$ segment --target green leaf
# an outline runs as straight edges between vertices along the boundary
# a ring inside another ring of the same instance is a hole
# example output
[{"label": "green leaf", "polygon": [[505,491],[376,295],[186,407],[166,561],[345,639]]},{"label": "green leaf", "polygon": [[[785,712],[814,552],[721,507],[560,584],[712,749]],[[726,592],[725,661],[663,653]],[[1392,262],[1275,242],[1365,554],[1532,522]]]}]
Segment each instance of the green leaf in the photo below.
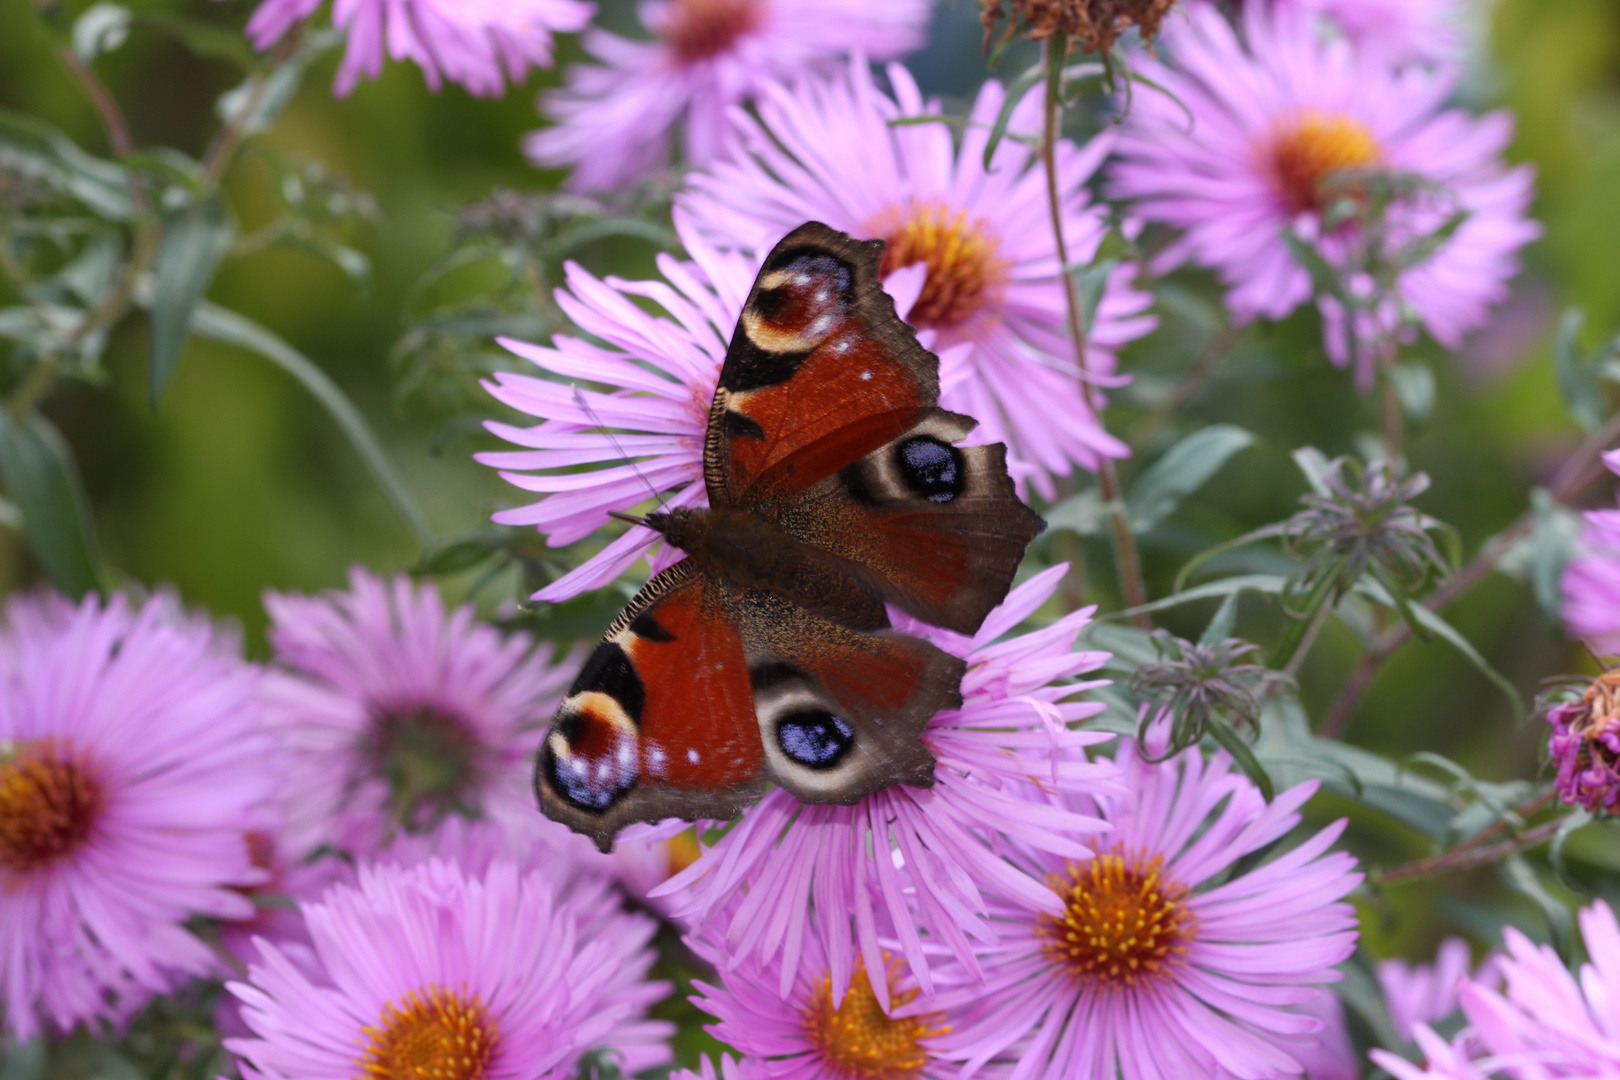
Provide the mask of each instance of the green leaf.
[{"label": "green leaf", "polygon": [[1432,412],[1436,394],[1436,385],[1433,372],[1429,365],[1420,361],[1402,361],[1387,369],[1391,384],[1402,410],[1410,421],[1420,425],[1426,422]]},{"label": "green leaf", "polygon": [[58,129],[28,114],[0,109],[0,163],[20,166],[26,171],[30,166],[104,220],[124,222],[134,217],[126,170],[119,164],[96,157],[82,150]]},{"label": "green leaf", "polygon": [[1094,487],[1079,492],[1064,499],[1045,513],[1048,528],[1066,530],[1083,536],[1100,534],[1109,514],[1109,507]]},{"label": "green leaf", "polygon": [[240,127],[244,136],[257,134],[269,129],[295,95],[307,67],[320,50],[306,42],[305,46],[266,75],[253,74],[236,87],[222,95],[216,103],[216,113],[225,124]]},{"label": "green leaf", "polygon": [[98,563],[89,507],[70,448],[48,420],[36,413],[18,420],[0,412],[0,477],[22,516],[25,534],[34,552],[57,586],[75,599],[98,587]]},{"label": "green leaf", "polygon": [[264,64],[253,51],[239,31],[162,12],[144,12],[135,16],[136,21],[159,30],[179,40],[195,55],[204,58],[225,60],[248,72],[263,71]]},{"label": "green leaf", "polygon": [[1572,307],[1564,311],[1559,321],[1553,348],[1555,368],[1567,411],[1588,434],[1595,434],[1603,429],[1608,411],[1606,398],[1599,384],[1595,368],[1581,352],[1579,341],[1586,317],[1581,309]]},{"label": "green leaf", "polygon": [[[1522,699],[1513,684],[1493,667],[1464,636],[1438,614],[1421,605],[1410,605],[1407,610],[1422,628],[1450,643],[1508,698],[1516,716],[1524,715],[1525,709]],[[1393,600],[1382,588],[1364,579],[1357,589],[1376,602],[1389,606],[1395,606]]]},{"label": "green leaf", "polygon": [[1212,717],[1207,721],[1205,729],[1223,749],[1227,751],[1241,770],[1257,785],[1268,803],[1275,797],[1272,781],[1269,774],[1239,733],[1219,717]]},{"label": "green leaf", "polygon": [[1102,619],[1126,618],[1138,614],[1150,614],[1200,600],[1214,598],[1224,598],[1240,591],[1252,591],[1276,595],[1285,589],[1287,578],[1276,575],[1252,574],[1222,579],[1181,592],[1169,597],[1133,608],[1098,617]]},{"label": "green leaf", "polygon": [[1532,865],[1520,854],[1501,863],[1502,877],[1509,887],[1532,900],[1546,917],[1555,947],[1566,959],[1570,957],[1575,935],[1573,921],[1568,905],[1549,891]]},{"label": "green leaf", "polygon": [[507,551],[509,538],[503,531],[495,529],[480,529],[467,534],[439,541],[426,549],[410,572],[417,576],[441,576],[461,573],[479,566],[496,553]]},{"label": "green leaf", "polygon": [[433,538],[423,513],[361,413],[324,371],[273,333],[241,315],[202,300],[194,312],[192,328],[198,336],[253,351],[273,363],[296,379],[326,410],[344,432],[420,545],[427,548]]},{"label": "green leaf", "polygon": [[1133,532],[1141,533],[1151,530],[1175,510],[1185,496],[1195,491],[1214,475],[1233,455],[1255,443],[1255,436],[1242,428],[1226,424],[1216,424],[1202,429],[1186,437],[1170,449],[1145,473],[1133,483],[1126,500]]},{"label": "green leaf", "polygon": [[1331,496],[1331,490],[1325,480],[1330,470],[1330,460],[1317,447],[1305,446],[1295,450],[1292,455],[1296,464],[1304,474],[1314,493],[1326,497]]},{"label": "green leaf", "polygon": [[93,61],[99,54],[115,51],[127,40],[131,19],[131,12],[121,5],[102,0],[89,7],[74,23],[71,31],[72,49],[79,59],[87,63]]},{"label": "green leaf", "polygon": [[1532,527],[1528,539],[1529,548],[1528,575],[1538,602],[1551,626],[1561,626],[1562,578],[1565,566],[1572,554],[1582,527],[1581,517],[1557,502],[1548,490],[1538,487],[1532,491]]},{"label": "green leaf", "polygon": [[1024,72],[1007,88],[1006,95],[986,141],[983,157],[983,166],[986,171],[991,171],[993,158],[1017,108],[1029,91],[1042,81],[1047,73],[1045,64],[1039,64]]},{"label": "green leaf", "polygon": [[1400,1047],[1405,1041],[1396,1030],[1380,985],[1371,971],[1363,950],[1359,950],[1355,958],[1338,967],[1344,978],[1331,988],[1341,1000],[1367,1027],[1374,1035],[1376,1044],[1388,1048]]},{"label": "green leaf", "polygon": [[1596,820],[1594,815],[1585,809],[1576,808],[1562,820],[1550,843],[1548,855],[1549,862],[1556,876],[1568,886],[1575,888],[1569,881],[1564,856],[1565,848],[1570,837],[1577,831]]},{"label": "green leaf", "polygon": [[212,280],[220,262],[232,241],[232,232],[218,193],[165,216],[161,241],[153,268],[154,284],[151,306],[152,340],[150,399],[155,408],[173,375],[191,326],[193,313]]},{"label": "green leaf", "polygon": [[19,1044],[12,1044],[0,1060],[0,1080],[43,1080],[47,1076],[50,1043],[45,1037],[37,1036],[29,1041]]},{"label": "green leaf", "polygon": [[1200,644],[1207,646],[1215,645],[1231,637],[1235,622],[1239,592],[1233,592],[1228,594],[1207,626],[1200,640]]},{"label": "green leaf", "polygon": [[1082,328],[1089,334],[1095,324],[1096,314],[1106,289],[1109,276],[1118,263],[1118,259],[1104,259],[1088,266],[1071,268],[1070,273],[1074,280],[1079,300]]}]

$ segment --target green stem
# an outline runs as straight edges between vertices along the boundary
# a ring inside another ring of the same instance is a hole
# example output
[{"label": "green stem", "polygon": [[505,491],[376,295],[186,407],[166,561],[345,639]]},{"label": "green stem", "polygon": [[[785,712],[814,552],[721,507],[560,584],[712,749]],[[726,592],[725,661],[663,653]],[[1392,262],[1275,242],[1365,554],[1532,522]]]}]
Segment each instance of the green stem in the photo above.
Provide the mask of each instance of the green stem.
[{"label": "green stem", "polygon": [[[1040,155],[1045,174],[1049,211],[1064,290],[1069,334],[1074,347],[1081,393],[1099,426],[1102,422],[1104,407],[1088,365],[1085,328],[1075,282],[1067,269],[1071,266],[1063,224],[1061,194],[1055,159],[1061,108],[1061,82],[1067,37],[1060,31],[1047,39],[1047,77],[1045,87],[1043,136]],[[1110,508],[1110,522],[1123,601],[1127,609],[1141,608],[1148,599],[1139,556],[1124,505],[1114,460],[1103,456],[1096,471],[1101,497]],[[1130,620],[1141,629],[1151,629],[1151,619],[1145,614],[1137,614]]]}]

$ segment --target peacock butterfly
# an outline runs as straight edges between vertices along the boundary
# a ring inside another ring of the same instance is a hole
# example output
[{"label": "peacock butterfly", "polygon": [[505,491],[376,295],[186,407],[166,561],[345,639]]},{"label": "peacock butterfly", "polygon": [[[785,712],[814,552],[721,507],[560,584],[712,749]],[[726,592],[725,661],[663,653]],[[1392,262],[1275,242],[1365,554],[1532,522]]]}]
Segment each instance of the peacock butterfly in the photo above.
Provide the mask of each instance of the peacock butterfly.
[{"label": "peacock butterfly", "polygon": [[971,635],[1007,593],[1026,547],[1045,523],[1018,499],[1007,470],[1005,445],[957,447],[977,421],[939,408],[938,358],[921,346],[879,284],[882,241],[859,241],[814,221],[788,234],[765,259],[731,339],[709,412],[703,458],[709,508],[653,513],[636,520],[688,556],[651,579],[612,624],[561,705],[537,757],[536,787],[543,812],[609,849],[616,831],[635,821],[732,817],[775,782],[805,802],[847,804],[896,782],[931,787],[935,761],[919,737],[935,711],[960,706],[964,661],[890,626],[886,603],[934,625]]}]

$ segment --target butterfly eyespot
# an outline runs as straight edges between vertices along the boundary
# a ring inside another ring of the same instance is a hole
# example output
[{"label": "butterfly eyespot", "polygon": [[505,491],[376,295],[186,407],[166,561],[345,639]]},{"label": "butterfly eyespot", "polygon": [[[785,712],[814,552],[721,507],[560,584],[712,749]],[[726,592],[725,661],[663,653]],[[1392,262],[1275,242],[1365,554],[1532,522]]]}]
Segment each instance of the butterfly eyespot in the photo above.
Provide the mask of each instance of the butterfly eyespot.
[{"label": "butterfly eyespot", "polygon": [[962,492],[965,486],[966,472],[962,455],[956,447],[930,436],[920,435],[901,442],[896,449],[895,463],[907,486],[919,496],[938,503],[950,502]]},{"label": "butterfly eyespot", "polygon": [[578,809],[599,814],[608,810],[637,784],[634,769],[617,760],[599,761],[565,753],[559,754],[549,739],[541,748],[538,767],[543,782],[560,798]]},{"label": "butterfly eyespot", "polygon": [[811,769],[829,769],[837,765],[854,746],[854,730],[845,720],[828,712],[820,710],[800,710],[780,718],[777,727],[777,739],[784,753],[794,761]]}]

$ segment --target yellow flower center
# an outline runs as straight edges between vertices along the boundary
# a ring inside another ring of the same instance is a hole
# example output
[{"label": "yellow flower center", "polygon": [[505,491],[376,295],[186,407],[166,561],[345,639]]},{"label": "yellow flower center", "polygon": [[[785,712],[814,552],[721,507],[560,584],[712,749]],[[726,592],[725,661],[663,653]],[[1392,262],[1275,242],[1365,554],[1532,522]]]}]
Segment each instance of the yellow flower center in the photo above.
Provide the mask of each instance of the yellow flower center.
[{"label": "yellow flower center", "polygon": [[686,870],[700,858],[702,852],[695,828],[686,830],[667,840],[665,846],[669,862],[669,875],[672,877]]},{"label": "yellow flower center", "polygon": [[760,0],[673,0],[668,10],[667,20],[662,30],[662,36],[671,48],[678,63],[685,65],[704,60],[729,49],[738,38],[758,28],[764,13]]},{"label": "yellow flower center", "polygon": [[867,223],[865,232],[888,243],[881,268],[882,275],[920,262],[927,265],[925,285],[906,320],[919,328],[951,328],[967,320],[996,299],[1007,278],[1008,263],[998,256],[1000,242],[989,223],[938,201],[912,200],[881,212]]},{"label": "yellow flower center", "polygon": [[67,748],[48,739],[0,748],[0,869],[21,872],[36,871],[71,854],[89,837],[104,805],[103,791],[83,757],[72,754]]},{"label": "yellow flower center", "polygon": [[1163,878],[1163,856],[1155,856],[1144,861],[1127,858],[1119,848],[1085,862],[1069,864],[1065,874],[1057,875],[1049,882],[1065,901],[1063,916],[1038,915],[1036,929],[1046,956],[1069,970],[1078,983],[1120,991],[1157,977],[1184,954],[1195,930],[1194,918],[1184,901],[1188,890]]},{"label": "yellow flower center", "polygon": [[378,1026],[367,1026],[362,1031],[369,1040],[365,1056],[360,1062],[363,1080],[483,1080],[495,1050],[497,1030],[478,996],[469,998],[430,985],[424,992],[407,994],[401,1008],[385,1004]]},{"label": "yellow flower center", "polygon": [[1322,209],[1324,181],[1337,173],[1378,164],[1383,156],[1374,134],[1362,123],[1345,115],[1306,110],[1279,124],[1273,132],[1268,147],[1270,173],[1280,195],[1293,213]]},{"label": "yellow flower center", "polygon": [[[832,1007],[831,975],[822,977],[809,1005],[803,1011],[805,1031],[811,1043],[819,1049],[834,1080],[916,1080],[931,1058],[921,1041],[948,1031],[943,1012],[894,1019],[884,1013],[871,987],[863,961],[858,961],[847,993],[837,1010]],[[918,989],[897,990],[896,986],[901,970],[899,961],[890,961],[887,972],[892,1009],[897,1009],[917,998]]]}]

